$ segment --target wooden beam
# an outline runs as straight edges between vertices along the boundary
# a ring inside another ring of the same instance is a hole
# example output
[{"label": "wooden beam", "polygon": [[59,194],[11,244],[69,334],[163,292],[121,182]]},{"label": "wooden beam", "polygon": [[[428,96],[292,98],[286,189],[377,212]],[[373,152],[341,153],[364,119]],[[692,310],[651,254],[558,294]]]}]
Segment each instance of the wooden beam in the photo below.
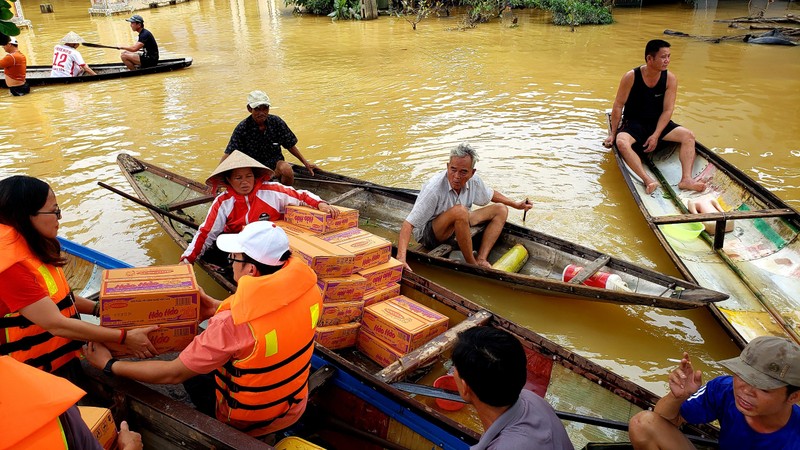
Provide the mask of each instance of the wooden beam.
[{"label": "wooden beam", "polygon": [[602,255],[590,264],[585,267],[574,276],[568,283],[577,285],[582,283],[599,271],[603,267],[610,261],[610,256],[606,255]]},{"label": "wooden beam", "polygon": [[331,205],[335,205],[343,200],[366,190],[362,187],[358,187],[347,191],[325,202]]},{"label": "wooden beam", "polygon": [[195,198],[186,200],[169,204],[164,208],[168,211],[173,211],[182,209],[210,202],[216,197],[214,196],[203,196]]},{"label": "wooden beam", "polygon": [[795,216],[797,213],[791,209],[787,208],[781,209],[774,209],[747,211],[736,211],[716,213],[690,214],[671,215],[656,217],[652,217],[651,222],[657,225],[711,221],[764,218],[783,217]]},{"label": "wooden beam", "polygon": [[441,244],[426,254],[429,256],[436,257],[445,257],[452,252],[453,248],[450,244]]},{"label": "wooden beam", "polygon": [[427,362],[439,356],[454,345],[458,334],[460,332],[473,327],[485,325],[493,317],[492,313],[485,310],[480,310],[455,326],[413,351],[405,355],[376,374],[376,377],[383,382],[390,383],[401,379],[410,372]]}]

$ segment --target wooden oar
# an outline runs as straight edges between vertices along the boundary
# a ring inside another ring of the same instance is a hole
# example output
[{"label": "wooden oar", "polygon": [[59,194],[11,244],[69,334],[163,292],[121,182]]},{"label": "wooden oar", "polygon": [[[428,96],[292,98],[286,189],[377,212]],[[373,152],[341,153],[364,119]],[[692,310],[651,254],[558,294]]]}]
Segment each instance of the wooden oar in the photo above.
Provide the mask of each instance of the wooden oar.
[{"label": "wooden oar", "polygon": [[198,229],[199,225],[192,221],[172,213],[149,203],[141,200],[133,196],[108,185],[102,182],[98,182],[98,185],[134,202],[162,215],[194,229]]},{"label": "wooden oar", "polygon": [[[424,396],[458,402],[466,403],[456,391],[430,386],[404,382],[396,382],[389,385],[401,391]],[[625,431],[628,431],[628,423],[624,422],[605,419],[561,411],[555,411],[556,415],[561,419],[568,421],[582,423],[607,428]],[[717,444],[716,440],[706,438],[692,435],[686,435],[689,440],[694,442],[712,445]]]},{"label": "wooden oar", "polygon": [[117,46],[111,46],[93,43],[84,42],[82,45],[84,45],[88,47],[103,48],[119,50],[121,49]]}]

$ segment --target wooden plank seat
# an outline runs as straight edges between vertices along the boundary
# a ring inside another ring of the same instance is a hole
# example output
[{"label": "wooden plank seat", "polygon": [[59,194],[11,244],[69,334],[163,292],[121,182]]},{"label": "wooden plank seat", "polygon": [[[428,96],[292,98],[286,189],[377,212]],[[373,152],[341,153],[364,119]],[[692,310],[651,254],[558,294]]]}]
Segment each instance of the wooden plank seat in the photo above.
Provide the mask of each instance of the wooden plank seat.
[{"label": "wooden plank seat", "polygon": [[599,271],[603,267],[610,261],[610,256],[606,255],[602,255],[590,264],[585,267],[569,281],[569,284],[573,284],[577,285],[582,283]]}]

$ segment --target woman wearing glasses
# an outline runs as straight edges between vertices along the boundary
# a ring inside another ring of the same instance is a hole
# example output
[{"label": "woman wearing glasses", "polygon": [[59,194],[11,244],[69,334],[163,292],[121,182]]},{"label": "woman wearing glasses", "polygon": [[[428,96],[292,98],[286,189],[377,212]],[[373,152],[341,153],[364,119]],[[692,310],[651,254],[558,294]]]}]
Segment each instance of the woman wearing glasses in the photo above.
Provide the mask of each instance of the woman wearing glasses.
[{"label": "woman wearing glasses", "polygon": [[0,181],[0,355],[9,355],[18,360],[76,382],[80,379],[82,371],[77,357],[83,341],[123,344],[138,357],[150,357],[157,353],[146,334],[156,326],[127,331],[102,327],[81,321],[78,313],[97,315],[97,303],[75,295],[71,292],[62,268],[66,263],[57,237],[61,213],[55,195],[47,183],[29,176],[13,176]]},{"label": "woman wearing glasses", "polygon": [[181,257],[180,262],[190,264],[203,254],[203,261],[225,267],[230,267],[226,263],[227,253],[219,251],[214,244],[221,233],[238,233],[248,224],[259,220],[282,221],[286,206],[304,204],[336,217],[339,211],[308,191],[295,189],[276,182],[270,182],[273,171],[254,159],[235,149],[226,159],[222,161],[206,181],[215,192],[220,185],[227,189],[218,195],[213,202],[206,217],[189,245]]}]

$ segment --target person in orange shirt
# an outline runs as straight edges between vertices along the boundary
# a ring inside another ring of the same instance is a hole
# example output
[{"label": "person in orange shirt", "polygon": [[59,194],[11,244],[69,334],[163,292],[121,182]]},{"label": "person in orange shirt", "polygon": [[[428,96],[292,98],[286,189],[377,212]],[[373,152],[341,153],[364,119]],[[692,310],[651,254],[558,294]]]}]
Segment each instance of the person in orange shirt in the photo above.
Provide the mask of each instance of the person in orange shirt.
[{"label": "person in orange shirt", "polygon": [[4,70],[5,81],[13,96],[22,96],[30,93],[30,88],[26,81],[26,73],[27,63],[25,55],[20,52],[18,48],[18,42],[15,37],[10,37],[8,42],[3,45],[4,50],[8,54],[0,60],[0,68]]}]

